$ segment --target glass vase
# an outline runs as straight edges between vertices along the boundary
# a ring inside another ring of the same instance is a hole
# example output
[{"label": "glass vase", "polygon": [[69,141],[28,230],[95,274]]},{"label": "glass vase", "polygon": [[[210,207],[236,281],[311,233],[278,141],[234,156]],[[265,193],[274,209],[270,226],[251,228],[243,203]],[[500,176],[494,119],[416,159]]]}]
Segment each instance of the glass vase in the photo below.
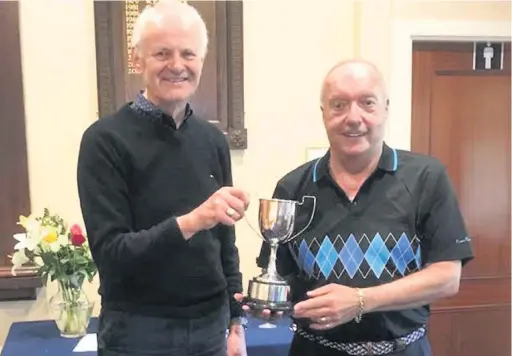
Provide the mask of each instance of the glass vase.
[{"label": "glass vase", "polygon": [[76,286],[68,282],[58,281],[58,292],[49,299],[49,306],[52,317],[54,319],[61,336],[67,338],[78,338],[86,335],[90,319],[93,311],[94,303],[89,300],[81,285]]}]

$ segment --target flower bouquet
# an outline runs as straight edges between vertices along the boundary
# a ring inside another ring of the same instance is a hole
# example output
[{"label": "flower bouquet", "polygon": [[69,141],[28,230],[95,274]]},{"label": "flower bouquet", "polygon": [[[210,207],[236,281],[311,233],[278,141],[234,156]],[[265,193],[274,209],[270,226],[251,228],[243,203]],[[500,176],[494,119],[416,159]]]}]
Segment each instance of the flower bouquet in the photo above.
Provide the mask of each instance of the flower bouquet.
[{"label": "flower bouquet", "polygon": [[20,216],[18,224],[25,228],[26,233],[18,233],[13,236],[19,242],[14,246],[15,251],[11,259],[13,265],[11,273],[16,276],[16,269],[24,265],[30,264],[36,268],[38,275],[42,280],[43,285],[47,285],[48,281],[56,281],[58,286],[57,293],[48,300],[51,313],[62,336],[67,337],[80,337],[86,334],[94,303],[89,301],[83,290],[83,284],[85,280],[92,281],[97,272],[84,234],[78,225],[72,225],[69,229],[65,221],[59,216],[51,213],[45,208],[42,216]]}]

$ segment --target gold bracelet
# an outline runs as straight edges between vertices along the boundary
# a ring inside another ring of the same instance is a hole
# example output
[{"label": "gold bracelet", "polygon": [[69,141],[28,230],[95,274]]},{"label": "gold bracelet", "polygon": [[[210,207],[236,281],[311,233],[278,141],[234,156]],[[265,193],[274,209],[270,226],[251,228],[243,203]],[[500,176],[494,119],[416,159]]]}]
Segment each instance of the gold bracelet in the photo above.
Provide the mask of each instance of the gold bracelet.
[{"label": "gold bracelet", "polygon": [[359,308],[357,316],[355,318],[355,322],[358,323],[361,321],[364,309],[364,293],[362,289],[358,288],[357,289],[357,293],[359,297]]}]

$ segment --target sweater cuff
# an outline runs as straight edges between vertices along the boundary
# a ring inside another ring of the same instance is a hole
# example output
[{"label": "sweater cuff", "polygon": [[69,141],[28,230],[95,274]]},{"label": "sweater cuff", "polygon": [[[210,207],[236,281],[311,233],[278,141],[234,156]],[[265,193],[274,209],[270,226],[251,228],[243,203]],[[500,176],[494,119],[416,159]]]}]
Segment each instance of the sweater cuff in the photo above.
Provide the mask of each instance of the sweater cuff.
[{"label": "sweater cuff", "polygon": [[230,315],[231,319],[240,317],[244,317],[246,316],[245,312],[242,307],[242,303],[238,302],[234,297],[231,297],[230,300]]},{"label": "sweater cuff", "polygon": [[162,222],[159,226],[161,228],[161,232],[163,237],[166,242],[164,244],[168,245],[179,244],[186,244],[187,240],[185,239],[175,216],[172,216]]}]

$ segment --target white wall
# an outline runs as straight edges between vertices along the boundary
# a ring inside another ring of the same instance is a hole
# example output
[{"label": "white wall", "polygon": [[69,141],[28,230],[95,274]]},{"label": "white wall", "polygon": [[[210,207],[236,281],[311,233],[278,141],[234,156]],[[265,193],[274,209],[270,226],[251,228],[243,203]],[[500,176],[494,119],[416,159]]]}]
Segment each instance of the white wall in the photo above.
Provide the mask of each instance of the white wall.
[{"label": "white wall", "polygon": [[[246,123],[249,134],[249,148],[243,152],[233,152],[234,182],[259,196],[271,194],[277,178],[304,161],[306,147],[326,145],[318,104],[320,83],[327,69],[338,60],[354,56],[362,56],[380,66],[388,83],[392,74],[391,63],[393,52],[391,35],[393,24],[404,19],[437,21],[440,28],[448,20],[510,21],[510,3],[485,1],[424,2],[379,0],[353,2],[349,0],[322,0],[313,5],[312,1],[245,1],[244,26],[245,101]],[[31,200],[33,210],[40,211],[45,205],[60,213],[68,220],[81,222],[75,179],[75,173],[78,145],[82,132],[97,117],[93,4],[93,0],[51,0],[39,1],[21,0],[20,9],[23,76],[25,95]],[[0,302],[0,346],[12,321],[48,319],[45,301],[46,295],[43,289],[37,302]],[[255,267],[255,260],[260,244],[257,236],[242,221],[237,227],[242,269],[246,280],[259,272]],[[404,136],[393,131],[386,138],[391,144],[404,142]],[[402,115],[396,121],[392,114],[393,125],[408,127],[410,119]],[[92,298],[98,300],[96,293],[97,284],[88,287]],[[250,212],[254,225],[256,220],[255,211]]]}]

